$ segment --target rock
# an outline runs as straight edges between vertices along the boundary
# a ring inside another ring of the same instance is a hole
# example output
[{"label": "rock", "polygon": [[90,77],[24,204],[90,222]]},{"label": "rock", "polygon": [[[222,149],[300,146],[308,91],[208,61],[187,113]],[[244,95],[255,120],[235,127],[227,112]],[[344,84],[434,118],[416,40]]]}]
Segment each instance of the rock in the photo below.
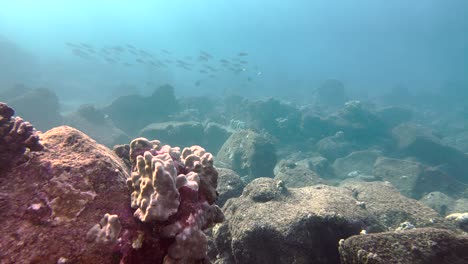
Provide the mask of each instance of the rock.
[{"label": "rock", "polygon": [[409,264],[424,264],[428,263],[449,264],[458,264],[467,263],[468,259],[468,236],[458,234],[448,230],[431,228],[418,228],[401,232],[389,232],[374,234],[353,236],[340,242],[339,249],[342,264],[360,264],[365,263],[386,264],[390,263]]},{"label": "rock", "polygon": [[202,124],[198,122],[174,122],[170,121],[172,122],[154,123],[149,125],[142,129],[139,133],[139,137],[152,138],[156,138],[164,144],[169,144],[169,145],[185,147],[199,144],[203,141],[204,135],[204,128]]},{"label": "rock", "polygon": [[[325,157],[321,156],[317,156],[304,160],[305,161],[307,161],[308,167],[310,169],[317,173],[321,178],[327,179],[331,178],[335,178],[335,173],[329,161]],[[298,163],[299,165],[302,161],[299,161]]]},{"label": "rock", "polygon": [[338,107],[342,106],[346,102],[347,98],[344,86],[342,82],[338,80],[334,79],[328,79],[320,86],[315,90],[314,98],[314,102],[319,105],[329,108]]},{"label": "rock", "polygon": [[4,99],[9,105],[15,109],[17,115],[18,115],[34,124],[34,125],[38,130],[45,131],[62,123],[62,117],[59,112],[59,100],[56,94],[52,91],[46,88],[32,89],[27,89],[23,89],[24,93],[19,94],[18,92],[10,93],[10,95],[16,95],[16,96]]},{"label": "rock", "polygon": [[323,184],[324,182],[315,172],[306,167],[296,163],[285,160],[281,160],[275,167],[275,175],[274,179],[282,182],[288,187],[300,187],[311,186],[322,183]]},{"label": "rock", "polygon": [[[28,162],[11,170],[0,178],[0,223],[2,227],[0,231],[0,247],[2,251],[2,263],[114,263],[111,248],[102,248],[98,245],[86,242],[86,234],[106,213],[117,214],[124,229],[136,225],[129,206],[130,196],[125,182],[129,175],[122,161],[108,149],[77,130],[63,125],[46,132],[41,137],[45,150],[34,154]],[[16,197],[13,199],[1,199],[1,197]]]},{"label": "rock", "polygon": [[435,191],[448,192],[458,192],[462,191],[457,181],[437,168],[428,167],[418,162],[407,160],[396,159],[383,157],[379,157],[376,161],[372,173],[373,175],[387,181],[391,182],[400,192],[409,197],[418,199],[424,194]]},{"label": "rock", "polygon": [[233,198],[239,197],[242,193],[245,185],[240,176],[232,170],[224,168],[218,168],[218,187],[217,189],[219,194],[218,198],[217,203],[222,208],[228,199]]},{"label": "rock", "polygon": [[335,134],[335,135],[324,138],[317,142],[316,146],[319,153],[329,160],[332,161],[340,157],[343,157],[349,154],[352,150],[352,144],[346,141],[344,137],[344,133],[340,131]]},{"label": "rock", "polygon": [[151,96],[132,95],[122,96],[113,101],[109,106],[102,109],[107,114],[108,114],[114,125],[121,129],[126,133],[131,136],[135,135],[139,130],[152,123],[157,122],[163,122],[168,121],[169,115],[178,111],[178,105],[174,93],[174,88],[169,85],[163,85],[156,89]]},{"label": "rock", "polygon": [[347,182],[341,185],[343,187],[352,190],[357,200],[363,202],[368,213],[369,213],[376,217],[383,226],[390,230],[395,229],[403,222],[409,222],[418,227],[435,227],[440,226],[445,228],[442,218],[433,210],[420,202],[404,196],[399,193],[390,183],[378,182]]},{"label": "rock", "polygon": [[206,150],[210,152],[218,152],[227,139],[232,133],[219,124],[210,122],[210,123],[205,124],[193,121],[178,121],[180,122],[170,121],[171,122],[155,123],[151,124],[142,129],[139,133],[139,137],[156,138],[165,144],[176,145],[181,147],[185,147],[195,145],[201,145],[206,146]]},{"label": "rock", "polygon": [[275,147],[270,139],[263,135],[247,130],[242,130],[234,133],[230,136],[221,148],[216,157],[218,162],[237,172],[242,177],[246,176],[246,182],[249,182],[253,179],[260,177],[274,177],[273,170],[277,161],[277,157],[275,151]]},{"label": "rock", "polygon": [[468,132],[464,131],[453,135],[442,138],[442,143],[450,147],[457,149],[462,152],[467,153],[468,151]]},{"label": "rock", "polygon": [[287,188],[279,181],[267,178],[258,178],[247,185],[241,197],[228,200],[223,209],[228,221],[215,227],[213,233],[219,256],[221,256],[219,263],[339,263],[337,244],[340,238],[346,238],[372,226],[376,224],[364,208],[357,205],[351,191],[340,188],[321,185],[298,188]]},{"label": "rock", "polygon": [[455,200],[447,195],[441,192],[431,192],[421,198],[420,201],[421,202],[431,208],[438,212],[441,216],[444,216],[448,214],[453,211],[454,203],[455,205]]},{"label": "rock", "polygon": [[109,147],[113,147],[114,145],[123,144],[130,141],[130,137],[121,130],[113,125],[111,121],[105,117],[104,113],[97,109],[91,105],[82,105],[77,111],[69,114],[64,117],[64,124],[71,126],[80,130],[98,142],[105,145]]},{"label": "rock", "polygon": [[207,150],[208,151],[212,153],[217,153],[232,133],[233,132],[229,130],[223,126],[217,123],[211,122],[206,124],[205,123],[203,134],[204,132],[204,137],[202,143],[202,144]]},{"label": "rock", "polygon": [[468,163],[468,156],[458,150],[442,144],[439,138],[435,136],[433,132],[421,126],[409,123],[404,123],[394,128],[392,131],[393,136],[397,143],[399,150],[411,156],[413,156],[427,163],[435,166],[444,165],[444,171],[451,176],[464,183],[468,183],[467,165]]},{"label": "rock", "polygon": [[464,212],[468,212],[468,199],[466,198],[462,198],[455,200],[453,207],[453,209],[448,213]]},{"label": "rock", "polygon": [[412,117],[413,117],[413,113],[410,109],[398,106],[388,106],[379,109],[376,111],[376,115],[388,126],[386,127],[394,127],[402,123],[411,121]]},{"label": "rock", "polygon": [[361,174],[368,175],[372,175],[373,169],[374,164],[377,158],[383,154],[379,151],[371,150],[365,150],[361,151],[356,151],[351,153],[345,157],[336,159],[333,164],[334,173],[341,178],[345,178],[349,176],[347,175],[352,172],[357,171]]}]

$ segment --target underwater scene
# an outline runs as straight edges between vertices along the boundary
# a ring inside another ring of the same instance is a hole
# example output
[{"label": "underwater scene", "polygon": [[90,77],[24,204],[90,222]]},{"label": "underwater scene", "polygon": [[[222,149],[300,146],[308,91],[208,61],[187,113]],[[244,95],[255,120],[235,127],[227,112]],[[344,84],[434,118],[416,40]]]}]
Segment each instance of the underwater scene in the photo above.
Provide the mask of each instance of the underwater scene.
[{"label": "underwater scene", "polygon": [[101,1],[19,0],[0,3],[0,264],[397,264],[468,264],[468,0],[403,0],[268,0],[181,0]]}]

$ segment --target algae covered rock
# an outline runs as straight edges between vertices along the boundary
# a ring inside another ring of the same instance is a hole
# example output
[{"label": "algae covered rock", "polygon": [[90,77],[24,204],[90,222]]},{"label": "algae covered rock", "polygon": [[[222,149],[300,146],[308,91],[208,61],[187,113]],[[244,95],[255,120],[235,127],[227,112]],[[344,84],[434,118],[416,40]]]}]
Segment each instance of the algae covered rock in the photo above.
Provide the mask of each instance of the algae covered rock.
[{"label": "algae covered rock", "polygon": [[218,168],[218,187],[217,189],[219,194],[218,198],[217,203],[220,207],[223,207],[227,200],[231,198],[239,197],[242,193],[245,186],[245,184],[242,180],[240,176],[232,170],[225,168]]},{"label": "algae covered rock", "polygon": [[363,229],[378,229],[378,225],[367,212],[365,208],[359,206],[349,190],[322,185],[299,188],[286,188],[282,182],[267,178],[258,178],[247,185],[241,197],[228,200],[223,209],[226,216],[226,222],[215,227],[213,233],[219,256],[222,256],[224,263],[339,263],[337,244],[339,240],[357,234]]},{"label": "algae covered rock", "polygon": [[242,177],[246,177],[247,182],[255,178],[262,177],[273,177],[273,170],[277,160],[276,151],[272,140],[265,136],[249,130],[242,130],[234,133],[230,136],[221,148],[216,157],[218,162],[224,166],[237,172]]},{"label": "algae covered rock", "polygon": [[460,264],[468,262],[468,236],[458,234],[449,230],[430,228],[418,228],[405,231],[391,232],[353,236],[340,242],[339,249],[342,264],[361,264],[365,263],[386,264],[390,263],[409,264],[424,264],[428,263],[449,264]]}]

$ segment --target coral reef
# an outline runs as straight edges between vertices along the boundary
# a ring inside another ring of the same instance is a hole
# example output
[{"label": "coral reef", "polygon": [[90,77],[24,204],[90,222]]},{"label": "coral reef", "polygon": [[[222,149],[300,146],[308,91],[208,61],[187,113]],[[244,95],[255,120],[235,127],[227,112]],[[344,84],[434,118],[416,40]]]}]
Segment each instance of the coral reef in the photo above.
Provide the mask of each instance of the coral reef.
[{"label": "coral reef", "polygon": [[43,146],[39,143],[39,138],[33,126],[19,117],[14,117],[14,110],[4,103],[0,102],[0,171],[5,170],[13,162],[21,157],[25,153],[26,149],[33,151],[39,151],[43,149]]}]

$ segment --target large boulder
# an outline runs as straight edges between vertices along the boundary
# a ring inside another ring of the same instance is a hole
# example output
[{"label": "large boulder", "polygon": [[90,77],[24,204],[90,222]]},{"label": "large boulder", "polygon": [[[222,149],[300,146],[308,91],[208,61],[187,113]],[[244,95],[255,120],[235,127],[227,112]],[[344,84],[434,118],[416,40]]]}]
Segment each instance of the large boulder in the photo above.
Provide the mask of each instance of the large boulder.
[{"label": "large boulder", "polygon": [[335,134],[335,135],[324,138],[317,142],[316,146],[319,153],[329,160],[333,161],[338,158],[343,157],[347,155],[353,151],[353,145],[345,139],[345,136],[344,132],[340,131]]},{"label": "large boulder", "polygon": [[286,188],[282,182],[267,178],[259,178],[247,185],[241,197],[229,200],[223,208],[227,221],[221,225],[214,227],[214,236],[218,254],[223,259],[218,263],[339,263],[339,258],[337,246],[339,240],[357,234],[364,229],[373,229],[378,230],[379,226],[369,214],[365,208],[360,206],[354,198],[352,191],[340,188],[321,185],[298,188]]},{"label": "large boulder", "polygon": [[362,202],[368,212],[378,219],[381,224],[388,230],[393,230],[399,227],[403,222],[408,222],[417,227],[446,227],[442,219],[438,213],[420,202],[402,195],[388,182],[344,182],[341,186],[353,191],[355,198]]},{"label": "large boulder", "polygon": [[273,170],[277,161],[276,151],[272,140],[266,136],[254,132],[249,130],[242,130],[234,133],[230,136],[221,148],[216,157],[217,159],[217,163],[222,167],[224,166],[237,172],[241,177],[245,177],[246,182],[249,182],[253,179],[260,177],[273,177]]},{"label": "large boulder", "polygon": [[5,174],[0,174],[0,226],[0,243],[2,263],[114,263],[111,249],[87,242],[87,233],[106,213],[118,214],[122,225],[126,228],[135,224],[129,205],[130,197],[125,180],[130,176],[121,160],[107,148],[99,144],[78,130],[65,126],[51,129],[42,135],[41,139],[45,149],[32,155],[27,163],[13,168]]},{"label": "large boulder", "polygon": [[177,112],[179,108],[174,93],[174,88],[169,85],[164,85],[156,89],[151,96],[132,95],[122,96],[116,99],[108,106],[102,109],[108,115],[116,126],[133,137],[139,130],[152,123],[157,122],[163,122],[168,121],[170,114]]},{"label": "large boulder", "polygon": [[218,198],[217,203],[220,207],[223,207],[227,200],[231,198],[235,198],[239,197],[242,193],[245,186],[245,184],[242,180],[240,176],[232,170],[225,168],[218,168],[218,186],[217,190],[219,194]]},{"label": "large boulder", "polygon": [[78,129],[97,141],[98,142],[108,147],[113,147],[114,145],[123,144],[130,141],[130,137],[112,123],[103,112],[92,105],[81,105],[77,111],[68,114],[64,116],[64,124]]},{"label": "large boulder", "polygon": [[458,150],[442,144],[440,139],[430,130],[419,125],[410,123],[404,123],[392,129],[392,134],[397,144],[398,149],[405,154],[416,157],[422,161],[435,166],[443,165],[444,171],[448,173],[451,176],[465,183],[468,183],[468,174],[467,172],[468,156],[462,152]]},{"label": "large boulder", "polygon": [[415,161],[398,159],[383,157],[379,157],[375,162],[372,172],[373,175],[391,183],[402,193],[407,196],[417,199],[421,198],[421,196],[429,192],[438,191],[450,193],[454,193],[463,191],[463,187],[458,184],[460,183],[444,172],[434,167],[429,167],[421,163]]},{"label": "large boulder", "polygon": [[333,166],[334,171],[337,176],[341,178],[346,178],[350,173],[357,172],[361,174],[368,175],[372,175],[373,169],[374,164],[378,157],[382,155],[381,151],[371,150],[365,150],[361,151],[356,151],[351,153],[345,157],[339,158],[334,161]]},{"label": "large boulder", "polygon": [[319,177],[315,172],[303,164],[294,162],[287,160],[282,160],[275,166],[275,175],[274,179],[282,182],[288,187],[299,187],[312,186],[320,183],[324,184],[324,180]]},{"label": "large boulder", "polygon": [[33,123],[38,130],[45,131],[62,123],[62,117],[59,112],[60,111],[59,100],[56,94],[49,89],[45,88],[31,89],[21,86],[15,86],[10,90],[5,91],[3,97],[0,92],[0,100],[4,101],[14,108],[17,114],[18,115]]},{"label": "large boulder", "polygon": [[417,228],[412,230],[353,236],[340,242],[339,249],[342,264],[362,264],[366,263],[381,264],[395,263],[402,264],[424,264],[428,263],[447,264],[457,264],[468,263],[468,236],[458,234],[449,230],[430,228]]}]

